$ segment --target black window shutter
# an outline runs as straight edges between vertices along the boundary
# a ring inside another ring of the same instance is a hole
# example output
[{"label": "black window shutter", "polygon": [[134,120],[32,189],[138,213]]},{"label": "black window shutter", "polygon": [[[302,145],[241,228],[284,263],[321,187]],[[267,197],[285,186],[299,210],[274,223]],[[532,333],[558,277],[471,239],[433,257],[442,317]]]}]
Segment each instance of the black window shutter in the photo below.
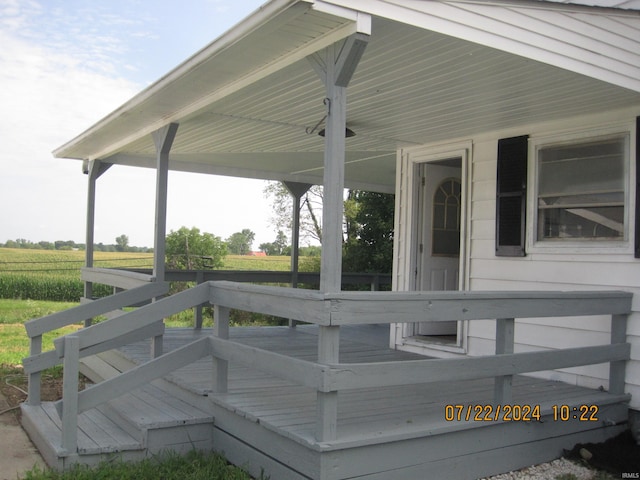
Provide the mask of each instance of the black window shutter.
[{"label": "black window shutter", "polygon": [[500,139],[498,143],[497,172],[496,223],[496,256],[525,256],[526,200],[528,145],[528,135],[510,138]]},{"label": "black window shutter", "polygon": [[640,147],[639,143],[640,141],[640,117],[636,117],[636,156],[635,160],[636,164],[636,191],[635,214],[635,258],[640,258]]}]

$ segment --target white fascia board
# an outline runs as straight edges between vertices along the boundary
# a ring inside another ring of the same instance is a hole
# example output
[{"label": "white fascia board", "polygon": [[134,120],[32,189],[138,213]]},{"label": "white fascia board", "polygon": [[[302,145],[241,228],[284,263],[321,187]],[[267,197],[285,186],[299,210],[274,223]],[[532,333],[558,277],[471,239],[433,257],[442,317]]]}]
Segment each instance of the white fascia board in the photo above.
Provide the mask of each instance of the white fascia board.
[{"label": "white fascia board", "polygon": [[273,0],[182,64],[80,135],[52,152],[55,157],[77,158],[91,160],[108,156],[118,151],[133,141],[151,133],[171,122],[177,123],[196,114],[208,105],[253,83],[357,32],[370,32],[371,28],[370,16],[355,13],[347,9],[333,9],[334,13],[347,20],[344,25],[265,65],[260,66],[245,76],[190,103],[170,114],[146,122],[129,135],[115,139],[104,149],[81,155],[73,154],[73,149],[93,135],[100,135],[100,131],[113,122],[117,122],[120,117],[131,115],[140,110],[138,106],[161,92],[167,86],[179,81],[185,75],[195,70],[204,62],[209,60],[218,53],[233,46],[259,28],[279,18],[299,17],[312,7],[312,0]]},{"label": "white fascia board", "polygon": [[371,16],[361,11],[320,0],[315,0],[313,3],[312,8],[317,11],[339,17],[352,20],[355,24],[355,33],[371,35]]},{"label": "white fascia board", "polygon": [[[309,6],[310,0],[272,0],[261,7],[181,64],[135,96],[120,107],[108,115],[81,134],[53,151],[54,158],[78,158],[68,156],[67,152],[76,145],[97,132],[110,123],[134,110],[139,105],[185,74],[193,70],[213,55],[230,47],[265,23],[293,5],[298,4]],[[144,134],[149,134],[171,121],[157,123]],[[80,158],[90,160],[101,157],[101,155],[93,155],[88,158]]]}]

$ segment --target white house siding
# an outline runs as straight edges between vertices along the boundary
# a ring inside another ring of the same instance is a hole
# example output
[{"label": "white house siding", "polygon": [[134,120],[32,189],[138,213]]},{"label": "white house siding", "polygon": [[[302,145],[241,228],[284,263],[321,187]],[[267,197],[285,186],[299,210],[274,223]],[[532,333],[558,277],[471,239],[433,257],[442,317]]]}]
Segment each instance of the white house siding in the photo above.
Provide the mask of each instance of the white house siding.
[{"label": "white house siding", "polygon": [[[635,118],[640,115],[640,109],[612,112],[589,118],[574,118],[559,122],[533,125],[515,130],[495,132],[473,138],[469,186],[470,198],[467,227],[470,235],[467,276],[463,282],[471,290],[626,290],[634,293],[633,313],[628,324],[628,341],[632,344],[631,359],[627,367],[627,392],[633,394],[632,407],[640,410],[640,260],[634,258],[631,245],[626,253],[581,253],[568,248],[554,253],[527,252],[525,257],[495,257],[495,198],[498,139],[512,136],[529,135],[531,139],[609,128],[613,125],[635,125]],[[607,343],[609,339],[609,317],[585,317],[556,319],[519,320],[516,327],[516,351],[551,348],[562,348]],[[542,372],[540,376],[561,380],[573,384],[595,388],[602,386],[607,387],[608,365],[597,365],[552,372]],[[467,326],[466,350],[469,355],[481,355],[494,353],[495,321],[475,321]],[[411,203],[406,193],[410,180],[407,159],[401,156],[398,163],[398,175],[402,176],[398,198],[397,237],[406,239],[410,218]],[[406,290],[411,288],[408,282],[397,280],[403,276],[407,279],[409,249],[405,241],[403,245],[402,262],[396,257],[396,290]],[[633,174],[635,154],[635,132],[631,130],[630,154]],[[444,149],[441,145],[425,146],[424,152]],[[440,351],[428,349],[425,354],[441,356]],[[631,219],[629,241],[633,243],[633,219]],[[635,185],[630,182],[630,196],[633,203]],[[399,340],[399,326],[391,332]],[[459,144],[461,139],[454,139],[452,145]]]}]

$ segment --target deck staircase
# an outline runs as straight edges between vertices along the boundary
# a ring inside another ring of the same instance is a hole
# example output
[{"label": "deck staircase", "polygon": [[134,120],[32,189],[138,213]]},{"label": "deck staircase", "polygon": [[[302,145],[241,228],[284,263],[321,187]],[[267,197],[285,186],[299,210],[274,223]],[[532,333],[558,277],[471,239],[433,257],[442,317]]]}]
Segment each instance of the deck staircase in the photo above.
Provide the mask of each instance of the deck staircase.
[{"label": "deck staircase", "polygon": [[[167,382],[160,380],[140,387],[124,395],[78,415],[78,452],[68,453],[62,447],[62,425],[55,402],[44,402],[35,406],[26,404],[22,405],[23,426],[49,465],[54,466],[61,470],[67,468],[74,463],[93,465],[106,460],[138,460],[170,449],[179,453],[185,453],[193,449],[202,450],[211,450],[213,445],[213,418],[211,414],[176,396]],[[92,382],[98,383],[121,374],[122,365],[127,366],[123,359],[109,358],[110,353],[82,358],[80,370]]]},{"label": "deck staircase", "polygon": [[[344,480],[348,479],[421,478],[427,468],[431,478],[441,478],[455,466],[454,477],[470,479],[520,468],[521,464],[555,459],[560,449],[583,440],[603,440],[626,427],[629,394],[625,393],[625,365],[630,357],[630,344],[626,342],[626,325],[633,296],[625,292],[350,292],[332,294],[220,281],[205,283],[165,298],[169,286],[154,282],[24,324],[31,341],[31,355],[22,362],[29,377],[29,402],[22,407],[23,425],[49,465],[63,470],[76,463],[92,465],[102,460],[136,460],[170,449],[181,454],[194,449],[222,451],[233,464],[247,465],[251,474],[259,475],[262,469],[274,478]],[[387,325],[391,322],[435,322],[453,318],[471,321],[496,318],[496,355],[442,359],[389,358],[391,350],[358,346],[340,345],[340,330],[366,325]],[[515,319],[592,315],[610,316],[610,340],[601,345],[514,353]],[[229,312],[231,308],[269,314],[314,324],[315,336],[288,328],[274,335],[230,335]],[[536,404],[542,414],[539,421],[513,421],[494,418],[487,422],[446,419],[446,404],[471,412],[474,405],[513,405]],[[521,374],[609,363],[608,388],[599,391],[525,377]],[[202,305],[213,305],[216,320],[213,328],[170,329],[175,338],[184,330],[183,342],[165,343],[163,318]],[[43,333],[142,302],[144,306],[55,340],[53,350],[42,352]],[[40,388],[42,371],[62,362],[64,370],[63,402],[41,402]],[[552,418],[553,405],[598,405],[598,422]],[[77,380],[80,372],[96,384],[79,392]]]}]

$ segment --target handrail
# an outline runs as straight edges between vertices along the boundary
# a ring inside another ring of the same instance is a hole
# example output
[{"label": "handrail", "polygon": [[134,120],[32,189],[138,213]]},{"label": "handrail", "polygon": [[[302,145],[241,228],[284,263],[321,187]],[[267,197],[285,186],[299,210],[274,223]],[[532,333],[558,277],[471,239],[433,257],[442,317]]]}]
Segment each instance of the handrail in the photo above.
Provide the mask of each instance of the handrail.
[{"label": "handrail", "polygon": [[[155,302],[107,321],[80,330],[72,334],[78,338],[80,350],[95,346],[111,340],[117,337],[124,337],[144,327],[150,326],[166,317],[209,301],[209,284],[204,284],[159,300]],[[64,357],[64,336],[53,341],[59,357]]]},{"label": "handrail", "polygon": [[90,267],[81,267],[81,279],[86,282],[100,283],[123,289],[132,289],[148,283],[156,281],[156,279],[152,274],[151,270],[144,272],[139,272],[121,269]]},{"label": "handrail", "polygon": [[323,392],[406,385],[414,383],[429,383],[441,381],[462,381],[550,370],[625,360],[629,359],[631,347],[629,343],[596,346],[496,355],[455,358],[416,360],[397,362],[356,363],[329,365]]},{"label": "handrail", "polygon": [[95,317],[99,316],[114,310],[129,306],[157,297],[164,295],[169,291],[169,284],[166,282],[154,282],[134,289],[128,290],[95,300],[89,303],[83,304],[68,310],[59,312],[40,318],[27,321],[24,325],[29,337],[33,337],[57,329]]},{"label": "handrail", "polygon": [[[30,338],[30,356],[22,360],[29,377],[28,386],[28,401],[30,405],[39,405],[40,399],[41,371],[59,364],[63,362],[54,351],[42,353],[42,335],[53,330],[76,323],[83,322],[117,309],[133,305],[166,294],[169,289],[169,284],[165,282],[154,282],[130,290],[117,293],[113,295],[60,312],[25,322],[25,327],[27,334]],[[146,329],[138,333],[137,338],[141,334],[159,335],[159,325],[158,328]]]},{"label": "handrail", "polygon": [[[130,313],[84,329],[55,341],[57,355],[65,360],[79,358],[88,352],[99,351],[114,343],[114,336],[124,340],[168,315],[193,307],[209,303],[216,309],[214,336],[159,357],[76,395],[73,399],[66,398],[58,406],[64,411],[63,422],[66,433],[75,424],[73,419],[65,418],[109,400],[144,382],[157,378],[208,355],[213,357],[212,391],[214,395],[227,391],[228,362],[240,363],[317,391],[318,415],[316,438],[320,442],[336,440],[337,430],[337,392],[358,388],[375,388],[415,383],[495,377],[495,403],[509,403],[511,399],[511,375],[600,363],[610,363],[609,389],[612,394],[624,394],[624,363],[630,358],[630,345],[626,341],[626,320],[631,311],[632,294],[627,292],[419,292],[344,292],[327,294],[315,291],[211,280],[186,291],[157,301]],[[228,340],[228,313],[231,308],[283,316],[318,324],[324,349],[338,351],[340,325],[378,323],[494,319],[496,323],[496,355],[465,358],[346,364],[330,361],[308,362]],[[557,350],[514,353],[515,318],[611,315],[611,335],[610,344]],[[66,445],[73,445],[73,434],[64,435]],[[70,378],[66,393],[74,389]]]},{"label": "handrail", "polygon": [[[610,366],[609,389],[612,394],[623,394],[625,381],[625,363],[630,357],[630,344],[625,342],[627,317],[631,312],[632,294],[627,292],[475,292],[345,292],[307,296],[305,308],[320,314],[315,321],[320,327],[319,348],[337,358],[339,349],[339,325],[380,323],[494,319],[496,323],[496,355],[481,357],[365,364],[342,364],[330,361],[318,364],[322,371],[322,382],[318,387],[316,440],[333,442],[337,437],[337,392],[353,388],[371,388],[420,382],[427,383],[442,380],[456,380],[495,377],[494,403],[507,404],[512,401],[511,387],[513,375],[517,374],[609,362]],[[515,318],[529,318],[602,315],[611,315],[611,340],[607,345],[537,352],[514,353]],[[289,310],[300,299],[292,289],[276,289],[272,287],[211,282],[211,303],[258,312],[267,307],[272,314]],[[218,360],[214,376],[217,380],[213,391],[226,392],[228,360],[245,363],[249,357],[254,368],[283,377],[284,373],[264,368],[272,362],[272,356],[234,346],[234,356],[221,347],[224,338],[212,354]],[[304,375],[303,386],[314,378],[308,368],[297,366],[296,374]]]},{"label": "handrail", "polygon": [[[210,281],[229,281],[245,283],[264,283],[291,284],[293,275],[291,271],[251,270],[166,270],[165,275],[165,281],[196,282],[200,283]],[[369,285],[372,291],[378,290],[380,285],[391,285],[393,277],[389,274],[358,272],[342,272],[342,285]],[[90,269],[85,268],[83,271],[88,280],[89,271],[94,270],[101,273],[113,272],[114,275],[121,274],[134,273],[151,276],[153,270],[141,268],[113,269],[96,268]],[[298,284],[319,285],[320,281],[320,272],[297,272]],[[97,283],[96,277],[90,277]]]}]

